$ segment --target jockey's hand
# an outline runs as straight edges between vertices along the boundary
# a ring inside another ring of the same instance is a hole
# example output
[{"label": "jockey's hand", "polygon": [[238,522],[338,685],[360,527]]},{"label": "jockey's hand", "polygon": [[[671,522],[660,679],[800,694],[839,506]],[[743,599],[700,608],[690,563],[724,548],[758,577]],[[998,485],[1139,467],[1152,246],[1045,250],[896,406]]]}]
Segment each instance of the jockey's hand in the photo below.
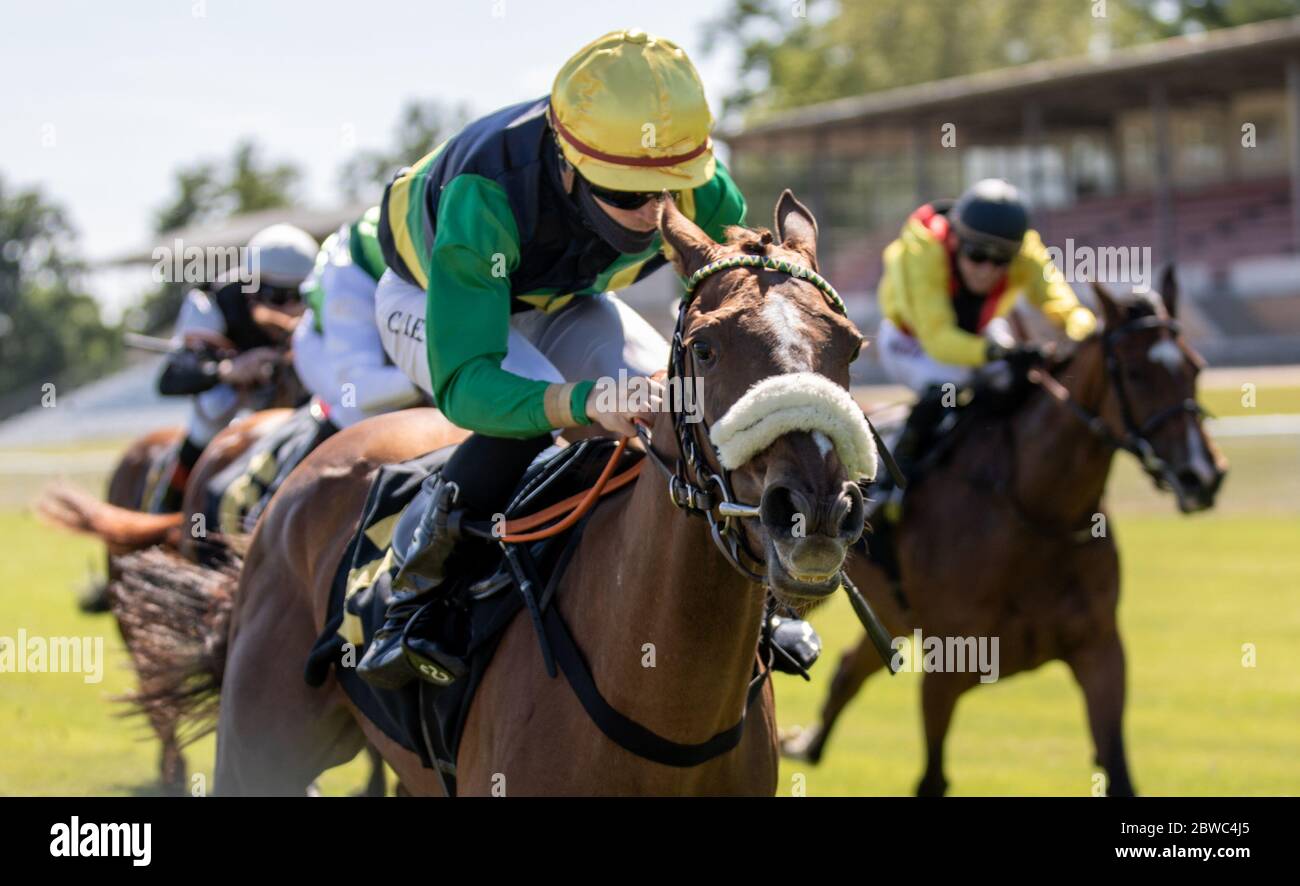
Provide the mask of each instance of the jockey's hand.
[{"label": "jockey's hand", "polygon": [[1007,347],[994,342],[990,342],[986,351],[989,361],[1004,360],[1018,374],[1025,374],[1029,369],[1045,364],[1047,357],[1047,352],[1043,345],[1038,343],[1028,342],[1019,343],[1011,347]]},{"label": "jockey's hand", "polygon": [[305,302],[298,301],[283,305],[271,305],[260,302],[253,302],[250,306],[250,312],[254,321],[267,336],[277,341],[285,341],[292,335],[306,308]]},{"label": "jockey's hand", "polygon": [[616,435],[632,437],[636,436],[635,420],[648,425],[655,414],[663,409],[664,387],[658,379],[640,376],[627,378],[627,387],[621,390],[617,378],[607,377],[598,380],[588,396],[586,407],[587,416],[596,424]]},{"label": "jockey's hand", "polygon": [[221,381],[234,387],[243,388],[253,388],[269,383],[273,377],[276,366],[281,362],[282,356],[281,351],[273,347],[265,346],[251,349],[239,354],[233,358],[221,361],[218,368],[218,374]]}]

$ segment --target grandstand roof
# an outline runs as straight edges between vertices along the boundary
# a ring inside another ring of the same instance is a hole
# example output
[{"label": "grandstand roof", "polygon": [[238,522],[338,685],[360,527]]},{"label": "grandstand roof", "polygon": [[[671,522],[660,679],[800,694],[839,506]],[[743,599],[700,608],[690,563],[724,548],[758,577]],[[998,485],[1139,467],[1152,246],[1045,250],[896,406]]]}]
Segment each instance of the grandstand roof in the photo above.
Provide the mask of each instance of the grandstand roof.
[{"label": "grandstand roof", "polygon": [[1147,102],[1145,91],[1133,89],[1135,83],[1158,82],[1165,86],[1171,102],[1218,97],[1253,88],[1277,88],[1285,61],[1300,57],[1300,16],[1183,36],[1088,56],[1046,61],[902,87],[816,104],[777,114],[719,135],[735,147],[816,128],[860,124],[898,124],[942,117],[953,119],[976,114],[981,130],[1020,132],[1024,105],[1038,100],[1047,125],[1102,125],[1111,119],[1116,109]]}]

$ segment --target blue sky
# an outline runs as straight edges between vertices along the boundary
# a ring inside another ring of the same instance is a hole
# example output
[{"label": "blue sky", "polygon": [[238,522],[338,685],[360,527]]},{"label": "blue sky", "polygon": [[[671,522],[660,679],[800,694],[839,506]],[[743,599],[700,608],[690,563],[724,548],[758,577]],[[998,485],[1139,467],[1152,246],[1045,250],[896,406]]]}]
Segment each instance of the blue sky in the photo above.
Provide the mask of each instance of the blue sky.
[{"label": "blue sky", "polygon": [[304,195],[311,206],[336,203],[338,169],[357,148],[388,146],[402,105],[411,98],[438,98],[484,111],[547,92],[555,71],[579,46],[616,27],[638,27],[673,39],[686,49],[703,75],[716,110],[735,58],[702,52],[702,24],[728,8],[727,0],[658,0],[654,4],[624,0],[495,0],[256,2],[252,0],[123,0],[114,3],[63,0],[0,0],[0,174],[9,185],[40,185],[69,211],[88,257],[103,258],[142,244],[149,236],[153,210],[166,201],[174,168],[203,159],[225,159],[240,138],[254,136],[270,157],[295,160],[306,172]]}]

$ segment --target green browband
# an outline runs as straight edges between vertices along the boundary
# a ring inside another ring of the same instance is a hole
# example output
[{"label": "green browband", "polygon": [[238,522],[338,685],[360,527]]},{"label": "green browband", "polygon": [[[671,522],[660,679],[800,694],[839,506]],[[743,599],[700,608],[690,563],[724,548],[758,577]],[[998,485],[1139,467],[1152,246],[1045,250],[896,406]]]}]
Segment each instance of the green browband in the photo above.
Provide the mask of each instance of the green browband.
[{"label": "green browband", "polygon": [[833,286],[816,271],[785,259],[753,255],[742,255],[730,257],[709,263],[692,274],[685,283],[685,298],[689,302],[699,284],[708,277],[719,272],[739,267],[753,267],[776,271],[807,280],[824,293],[841,314],[847,314],[844,303]]}]

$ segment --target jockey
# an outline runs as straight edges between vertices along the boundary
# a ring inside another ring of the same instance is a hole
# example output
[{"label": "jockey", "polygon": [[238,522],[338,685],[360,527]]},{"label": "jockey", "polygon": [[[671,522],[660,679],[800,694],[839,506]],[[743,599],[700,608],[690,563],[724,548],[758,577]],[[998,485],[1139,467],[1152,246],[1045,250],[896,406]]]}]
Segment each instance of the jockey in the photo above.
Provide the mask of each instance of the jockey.
[{"label": "jockey", "polygon": [[1095,315],[1080,302],[1051,259],[1037,232],[1030,229],[1027,211],[1016,188],[997,178],[978,181],[953,204],[936,202],[921,207],[910,216],[899,235],[884,251],[884,273],[877,292],[882,316],[878,342],[881,363],[889,377],[920,395],[894,451],[906,477],[912,473],[930,433],[943,417],[946,390],[968,384],[977,368],[1000,360],[1019,376],[1043,357],[1041,345],[1015,342],[1005,319],[1021,295],[1072,340],[1080,340],[1095,330]]},{"label": "jockey", "polygon": [[[499,110],[471,124],[393,180],[384,194],[379,234],[388,268],[376,292],[378,327],[390,357],[454,423],[474,432],[434,479],[432,502],[408,550],[396,552],[400,566],[387,616],[358,665],[358,675],[378,685],[400,685],[414,676],[402,653],[401,629],[444,578],[444,566],[455,541],[447,519],[454,507],[483,520],[504,507],[521,474],[559,430],[594,424],[615,435],[635,435],[634,419],[661,407],[657,395],[644,407],[636,398],[597,396],[617,385],[620,371],[640,383],[668,365],[669,343],[614,293],[666,264],[657,225],[663,191],[718,242],[727,226],[744,223],[745,200],[713,153],[712,119],[698,74],[684,52],[673,43],[635,29],[609,33],[583,48],[559,70],[550,95]],[[632,399],[630,408],[606,410],[606,403]]]},{"label": "jockey", "polygon": [[347,428],[367,417],[419,404],[422,398],[419,389],[387,357],[375,320],[375,289],[386,268],[378,238],[379,207],[372,207],[356,222],[342,226],[324,242],[316,259],[316,266],[300,290],[308,307],[293,336],[293,364],[305,387],[323,403],[328,420],[337,428]]},{"label": "jockey", "polygon": [[[149,509],[164,512],[179,510],[189,473],[211,439],[230,422],[242,404],[244,392],[264,385],[301,313],[298,289],[312,268],[318,247],[314,239],[301,229],[279,223],[256,233],[247,245],[257,264],[244,268],[246,274],[256,269],[258,289],[246,294],[244,281],[236,280],[217,287],[210,295],[197,288],[186,294],[172,338],[177,349],[169,357],[157,384],[160,393],[167,396],[193,395],[193,410],[171,471]],[[235,357],[213,360],[213,352],[234,349]]]}]

